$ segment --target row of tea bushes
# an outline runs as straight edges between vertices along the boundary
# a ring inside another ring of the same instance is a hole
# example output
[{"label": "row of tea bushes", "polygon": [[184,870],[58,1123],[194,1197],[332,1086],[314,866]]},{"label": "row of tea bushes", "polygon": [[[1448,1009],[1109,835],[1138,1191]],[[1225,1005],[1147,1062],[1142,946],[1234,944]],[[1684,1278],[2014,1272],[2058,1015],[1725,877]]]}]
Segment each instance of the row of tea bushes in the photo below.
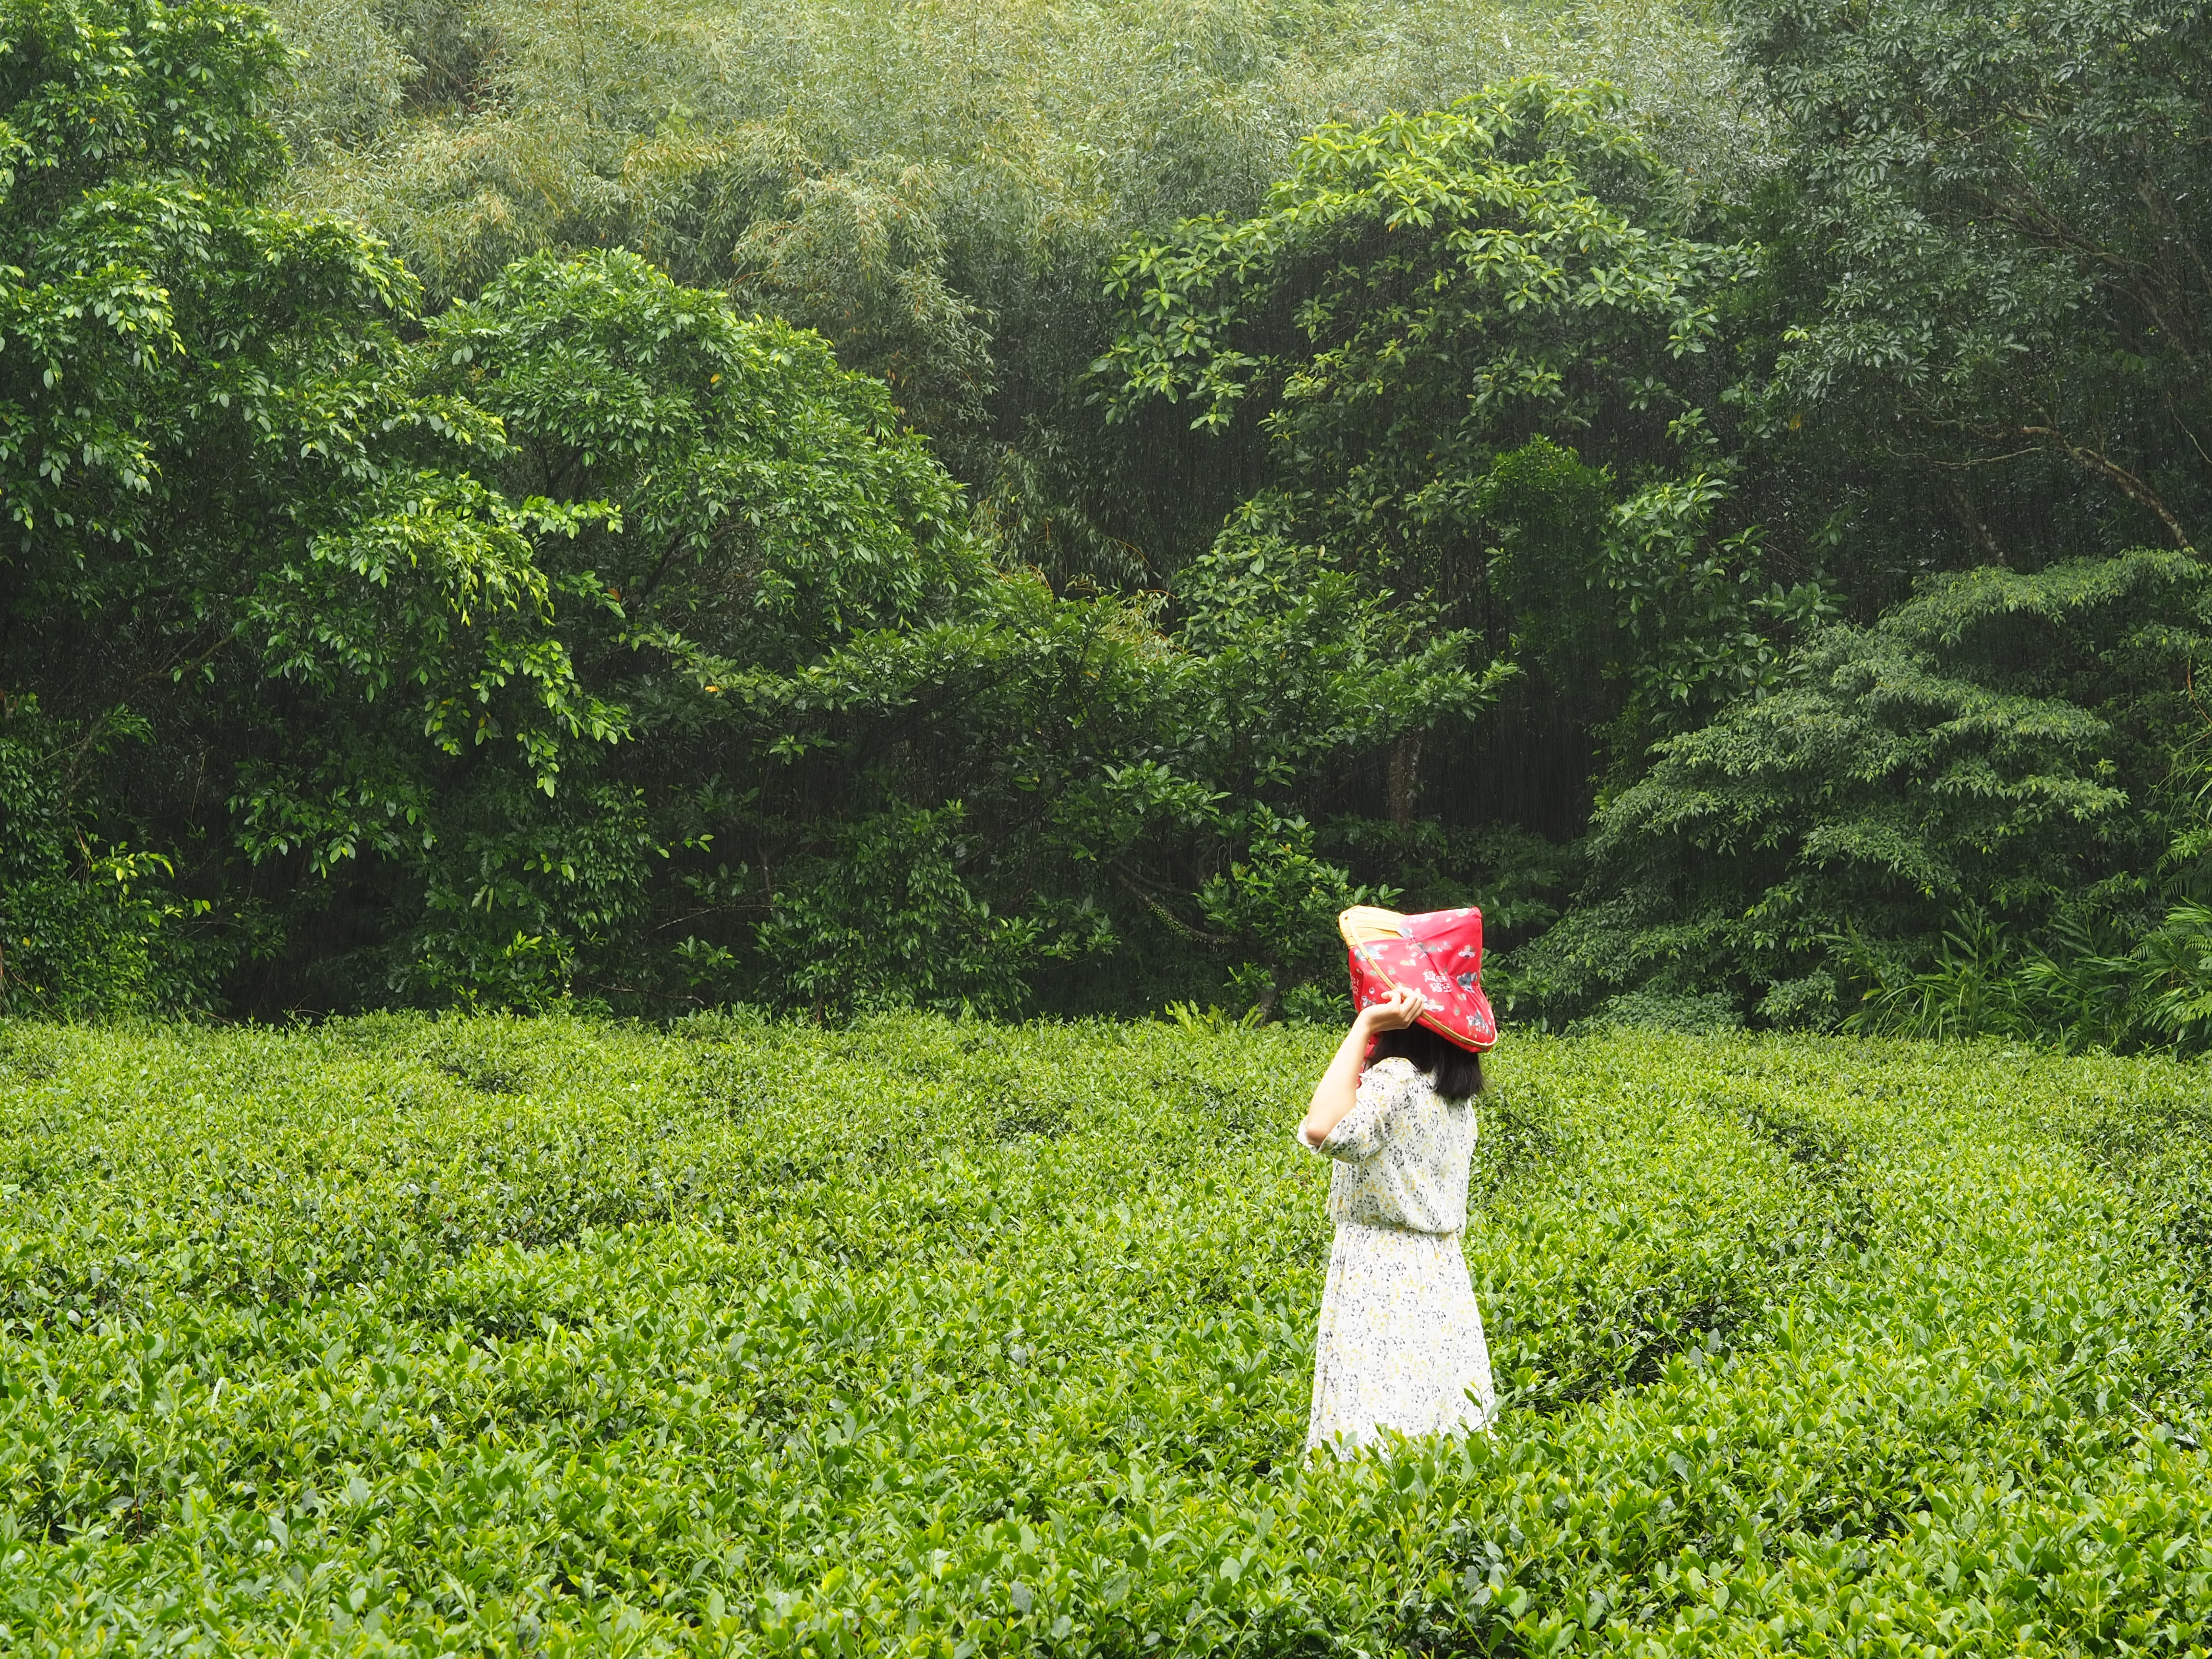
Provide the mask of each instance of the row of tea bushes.
[{"label": "row of tea bushes", "polygon": [[1496,1433],[1340,1468],[1301,1466],[1328,1170],[1291,1138],[1330,1033],[881,1021],[840,1031],[699,1019],[670,1032],[569,1022],[377,1018],[287,1032],[0,1027],[0,1631],[21,1651],[1070,1653],[1493,1651],[1965,1653],[2188,1651],[2211,1616],[2203,1228],[2191,1178],[2208,1124],[2201,1071],[1996,1049],[1639,1036],[1508,1041],[1494,1066],[1468,1243],[1510,1407]]}]

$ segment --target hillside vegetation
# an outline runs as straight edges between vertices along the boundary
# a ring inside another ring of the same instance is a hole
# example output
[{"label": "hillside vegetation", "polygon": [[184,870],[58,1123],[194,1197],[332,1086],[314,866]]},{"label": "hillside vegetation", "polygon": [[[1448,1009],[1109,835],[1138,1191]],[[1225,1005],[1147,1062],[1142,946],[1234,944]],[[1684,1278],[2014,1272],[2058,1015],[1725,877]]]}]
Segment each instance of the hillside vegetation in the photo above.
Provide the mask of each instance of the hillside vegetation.
[{"label": "hillside vegetation", "polygon": [[1361,897],[1483,905],[1510,1020],[1996,1036],[2083,1050],[2200,1049],[2212,1036],[2212,748],[2193,673],[2212,634],[2203,556],[2212,501],[2212,14],[2184,0],[0,0],[0,1005],[20,1015],[579,1006],[665,1020],[702,1009],[1151,1016],[1173,1000],[1293,1022],[1340,1012],[1329,919]]},{"label": "hillside vegetation", "polygon": [[381,1016],[289,1031],[0,1028],[0,1609],[22,1652],[1503,1653],[2087,1654],[2199,1651],[2212,1614],[2203,1152],[2212,1124],[2200,1071],[2168,1061],[1814,1038],[1622,1035],[1510,1042],[1486,1103],[1468,1246],[1508,1406],[1495,1434],[1342,1468],[1298,1465],[1326,1233],[1322,1166],[1291,1139],[1326,1039],[1291,1030],[1226,1034],[1157,1024],[999,1026],[900,1015],[837,1031],[702,1018],[667,1032],[571,1022]]}]

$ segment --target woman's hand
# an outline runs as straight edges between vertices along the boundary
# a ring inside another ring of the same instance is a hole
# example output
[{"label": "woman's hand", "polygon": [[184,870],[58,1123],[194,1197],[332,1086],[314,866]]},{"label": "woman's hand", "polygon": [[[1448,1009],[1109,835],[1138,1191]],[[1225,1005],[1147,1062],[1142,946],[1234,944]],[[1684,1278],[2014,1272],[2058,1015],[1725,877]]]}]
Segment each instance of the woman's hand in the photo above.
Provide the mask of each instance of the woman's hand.
[{"label": "woman's hand", "polygon": [[1410,1027],[1424,1011],[1425,1002],[1419,993],[1396,988],[1384,1000],[1360,1010],[1316,1090],[1309,1110],[1300,1126],[1300,1135],[1309,1146],[1319,1146],[1354,1104],[1367,1048],[1377,1033]]},{"label": "woman's hand", "polygon": [[1384,1000],[1362,1009],[1355,1021],[1355,1028],[1364,1022],[1370,1036],[1377,1032],[1406,1029],[1414,1024],[1425,1009],[1425,1000],[1419,993],[1401,987],[1395,987]]}]

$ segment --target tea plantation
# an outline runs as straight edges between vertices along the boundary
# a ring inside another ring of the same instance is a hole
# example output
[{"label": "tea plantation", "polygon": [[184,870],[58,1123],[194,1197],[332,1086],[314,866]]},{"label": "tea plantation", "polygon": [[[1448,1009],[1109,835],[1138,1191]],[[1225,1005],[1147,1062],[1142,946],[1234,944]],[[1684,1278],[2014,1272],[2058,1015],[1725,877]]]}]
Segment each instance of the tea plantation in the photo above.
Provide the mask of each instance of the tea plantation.
[{"label": "tea plantation", "polygon": [[1346,1469],[1298,1463],[1325,1249],[1324,1169],[1291,1133],[1333,1033],[1196,1033],[1164,1025],[1006,1028],[898,1018],[836,1033],[697,1020],[671,1032],[578,1023],[376,1018],[289,1032],[0,1029],[0,1650],[48,1652],[1995,1654],[2205,1652],[2212,1613],[2212,1351],[2205,1329],[2212,1216],[2205,1073],[2181,1066],[1972,1048],[1688,1037],[1510,1038],[1494,1070],[1468,1246],[1510,1406],[1493,1438],[1420,1444]]}]

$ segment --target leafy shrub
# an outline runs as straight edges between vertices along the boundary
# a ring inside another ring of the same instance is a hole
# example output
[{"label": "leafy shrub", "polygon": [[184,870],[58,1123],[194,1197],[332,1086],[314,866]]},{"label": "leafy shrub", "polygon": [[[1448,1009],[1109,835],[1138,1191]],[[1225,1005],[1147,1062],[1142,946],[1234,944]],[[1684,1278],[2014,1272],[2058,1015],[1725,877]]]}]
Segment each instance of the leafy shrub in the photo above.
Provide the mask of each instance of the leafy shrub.
[{"label": "leafy shrub", "polygon": [[835,852],[786,872],[775,911],[761,927],[761,953],[779,969],[772,989],[779,1002],[841,1018],[856,1008],[917,1006],[948,1012],[1012,1012],[1025,1000],[1024,971],[1032,966],[1039,942],[1037,927],[1027,918],[995,918],[963,880],[957,866],[963,849],[955,840],[962,816],[957,804],[945,811],[882,814],[849,825]]},{"label": "leafy shrub", "polygon": [[1676,1032],[1700,1033],[1734,1030],[1742,1024],[1739,1013],[1725,994],[1670,994],[1646,991],[1608,997],[1573,1029],[1593,1030],[1618,1026]]},{"label": "leafy shrub", "polygon": [[2098,954],[2060,933],[2097,916],[2135,942],[2166,911],[2146,878],[2193,820],[2172,770],[2191,656],[2205,648],[2205,585],[2197,562],[2173,553],[2142,552],[2023,574],[1988,568],[1929,580],[1917,598],[1868,627],[1832,626],[1799,647],[1773,694],[1739,703],[1713,725],[1661,744],[1650,774],[1604,804],[1591,841],[1595,873],[1574,912],[1516,963],[1516,986],[1539,1005],[1571,1011],[1616,988],[1727,993],[1779,1023],[1848,1016],[1869,990],[1914,1030],[1930,1036],[2064,1029],[2045,1015],[2069,994],[2048,980],[2040,1010],[2010,1021],[1967,1002],[2011,994],[2001,935],[2011,929],[2055,966]]},{"label": "leafy shrub", "polygon": [[74,732],[46,716],[33,696],[0,701],[0,1013],[75,1017],[204,1010],[215,1000],[210,980],[225,956],[222,941],[191,938],[192,925],[205,909],[175,892],[173,862],[162,853],[105,842],[81,795],[88,771],[112,748],[144,739],[144,727],[124,708]]},{"label": "leafy shrub", "polygon": [[827,1031],[732,1014],[675,1028],[386,1016],[285,1032],[0,1025],[1,1628],[21,1648],[826,1653],[1353,1651],[1863,1651],[1968,1643],[2032,1655],[2118,1650],[2118,1633],[2204,1626],[2212,1367],[2187,1308],[2205,1297],[2203,1076],[2173,1062],[2058,1058],[2018,1049],[1656,1033],[1508,1041],[1486,1103],[1468,1247],[1509,1405],[1495,1434],[1337,1467],[1299,1464],[1326,1234],[1323,1169],[1290,1135],[1334,1034],[1161,1024],[999,1026],[902,1015]]}]

